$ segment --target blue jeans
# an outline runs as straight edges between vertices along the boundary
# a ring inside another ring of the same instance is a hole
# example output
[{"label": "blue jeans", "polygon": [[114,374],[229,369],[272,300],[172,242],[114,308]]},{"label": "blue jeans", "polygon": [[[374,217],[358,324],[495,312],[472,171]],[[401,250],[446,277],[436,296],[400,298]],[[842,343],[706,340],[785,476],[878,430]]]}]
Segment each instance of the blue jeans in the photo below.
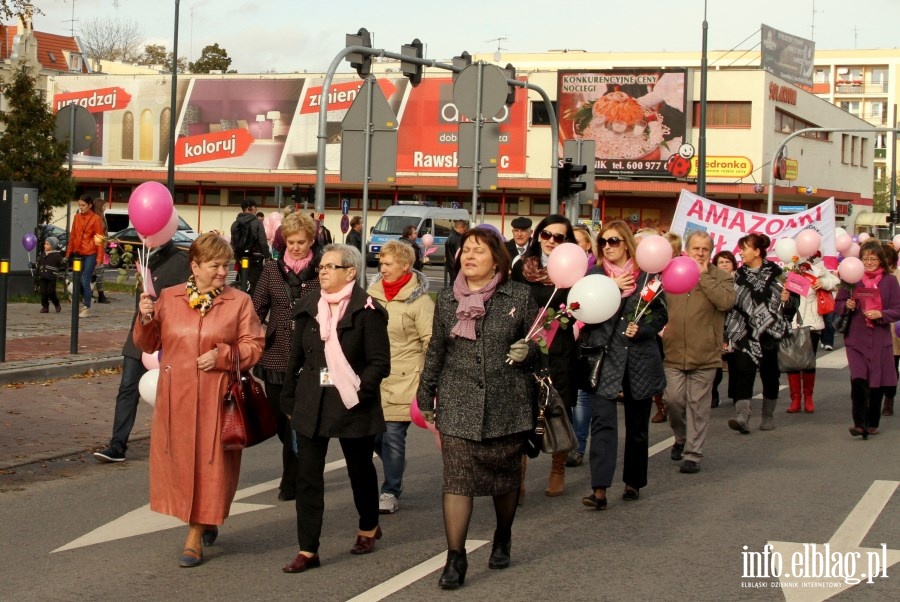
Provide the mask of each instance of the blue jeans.
[{"label": "blue jeans", "polygon": [[381,458],[383,465],[384,481],[381,487],[381,493],[387,493],[399,498],[402,491],[402,480],[406,462],[405,455],[406,437],[410,422],[386,421],[386,431],[375,436],[375,452]]},{"label": "blue jeans", "polygon": [[82,302],[85,307],[91,307],[92,295],[91,281],[96,264],[97,259],[96,255],[89,255],[87,256],[81,256],[82,262],[82,272],[81,276],[82,290],[83,297]]},{"label": "blue jeans", "polygon": [[590,394],[587,391],[579,390],[577,396],[577,403],[573,412],[573,426],[578,443],[576,452],[584,455],[590,430],[591,414]]},{"label": "blue jeans", "polygon": [[824,321],[825,326],[822,332],[822,340],[821,342],[823,346],[825,345],[833,347],[835,338],[835,330],[833,325],[834,317],[834,312],[822,316]]}]

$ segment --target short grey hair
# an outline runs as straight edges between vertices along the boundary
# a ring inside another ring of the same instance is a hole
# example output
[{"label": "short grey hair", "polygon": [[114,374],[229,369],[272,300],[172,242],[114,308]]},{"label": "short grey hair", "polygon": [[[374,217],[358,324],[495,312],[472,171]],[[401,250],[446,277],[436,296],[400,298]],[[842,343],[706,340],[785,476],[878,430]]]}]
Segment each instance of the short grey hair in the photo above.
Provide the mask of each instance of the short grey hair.
[{"label": "short grey hair", "polygon": [[700,230],[695,230],[687,238],[685,246],[689,248],[692,240],[696,237],[700,237],[707,241],[708,241],[709,249],[711,252],[714,246],[711,236],[707,232]]},{"label": "short grey hair", "polygon": [[365,273],[365,268],[364,261],[359,249],[353,246],[344,244],[329,244],[323,250],[323,254],[330,252],[335,252],[340,254],[341,258],[341,264],[347,266],[351,266],[355,268],[358,276],[364,277]]}]

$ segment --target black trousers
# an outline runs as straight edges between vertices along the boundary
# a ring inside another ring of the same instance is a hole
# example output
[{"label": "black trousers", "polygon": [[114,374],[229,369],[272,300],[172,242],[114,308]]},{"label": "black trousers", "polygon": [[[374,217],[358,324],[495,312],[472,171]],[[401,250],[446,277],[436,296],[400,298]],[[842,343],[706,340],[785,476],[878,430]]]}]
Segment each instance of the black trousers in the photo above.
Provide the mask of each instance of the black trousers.
[{"label": "black trousers", "polygon": [[294,453],[290,420],[283,412],[280,406],[280,399],[282,391],[282,385],[265,381],[266,394],[272,408],[276,421],[278,437],[282,444],[282,475],[279,487],[280,491],[291,495],[295,494],[298,468],[296,454]]},{"label": "black trousers", "polygon": [[771,349],[763,348],[762,357],[758,366],[750,355],[741,350],[734,351],[733,366],[729,363],[729,381],[734,380],[734,387],[733,391],[735,400],[750,400],[753,396],[753,388],[758,371],[763,387],[763,398],[768,399],[778,399],[780,374],[777,358],[777,348]]},{"label": "black trousers", "polygon": [[[624,404],[625,446],[623,458],[623,480],[625,484],[638,489],[646,487],[648,475],[649,423],[653,405],[652,398],[632,399],[629,378],[625,377],[623,382]],[[589,459],[592,488],[606,488],[611,486],[616,468],[618,438],[617,427],[617,400],[605,398],[589,393],[589,400],[591,407],[591,439]]]},{"label": "black trousers", "polygon": [[[330,439],[325,437],[310,438],[297,433],[298,449],[298,474],[296,500],[298,543],[301,551],[318,553],[324,512],[324,469],[327,450]],[[371,531],[379,525],[379,494],[377,476],[373,461],[375,435],[366,437],[339,439],[346,463],[356,509],[359,516],[358,529],[362,531]]]},{"label": "black trousers", "polygon": [[116,401],[112,435],[109,446],[124,454],[127,450],[127,443],[135,422],[139,400],[139,381],[147,371],[140,359],[124,356],[122,373]]},{"label": "black trousers", "polygon": [[867,380],[862,378],[851,379],[851,394],[853,422],[856,427],[877,429],[879,427],[882,408],[882,397],[884,393],[884,387],[870,387]]},{"label": "black trousers", "polygon": [[40,278],[38,284],[42,308],[48,309],[51,302],[57,308],[60,304],[56,291],[57,285],[56,279],[51,280]]}]

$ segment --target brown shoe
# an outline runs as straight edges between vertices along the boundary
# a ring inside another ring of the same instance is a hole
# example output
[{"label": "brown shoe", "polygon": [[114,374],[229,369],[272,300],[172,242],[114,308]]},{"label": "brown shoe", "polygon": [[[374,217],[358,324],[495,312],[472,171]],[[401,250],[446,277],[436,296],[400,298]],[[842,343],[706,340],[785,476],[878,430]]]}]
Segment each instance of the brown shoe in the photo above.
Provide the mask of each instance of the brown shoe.
[{"label": "brown shoe", "polygon": [[49,308],[47,307],[42,307],[39,313],[49,313]]},{"label": "brown shoe", "polygon": [[374,550],[376,541],[382,537],[382,532],[379,525],[373,536],[358,535],[355,543],[351,549],[350,553],[358,555],[372,553]]},{"label": "brown shoe", "polygon": [[564,492],[565,470],[565,465],[568,454],[564,452],[552,454],[552,462],[551,471],[545,495],[549,497],[555,497],[562,496]]},{"label": "brown shoe", "polygon": [[313,556],[307,556],[299,552],[298,554],[291,563],[282,568],[283,572],[288,573],[298,573],[303,572],[309,569],[320,567],[320,559],[318,554],[314,554]]},{"label": "brown shoe", "polygon": [[653,401],[657,407],[657,411],[655,415],[651,418],[651,423],[661,423],[666,422],[668,418],[665,405],[662,398],[662,394],[658,394],[653,396]]}]

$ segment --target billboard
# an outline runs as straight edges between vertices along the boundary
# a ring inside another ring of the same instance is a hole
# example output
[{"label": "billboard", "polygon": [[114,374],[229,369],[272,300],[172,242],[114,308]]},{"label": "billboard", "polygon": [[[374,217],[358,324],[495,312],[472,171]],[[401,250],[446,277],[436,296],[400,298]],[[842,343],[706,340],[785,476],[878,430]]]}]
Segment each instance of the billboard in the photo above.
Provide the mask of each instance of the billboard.
[{"label": "billboard", "polygon": [[595,140],[595,172],[597,176],[650,176],[660,178],[671,178],[664,165],[671,155],[676,154],[685,137],[686,69],[615,69],[617,70],[565,71],[558,72],[559,141],[558,156],[562,159],[564,142],[581,138]]},{"label": "billboard", "polygon": [[815,42],[791,35],[763,24],[761,24],[761,68],[791,83],[808,87],[812,87],[813,81]]}]

